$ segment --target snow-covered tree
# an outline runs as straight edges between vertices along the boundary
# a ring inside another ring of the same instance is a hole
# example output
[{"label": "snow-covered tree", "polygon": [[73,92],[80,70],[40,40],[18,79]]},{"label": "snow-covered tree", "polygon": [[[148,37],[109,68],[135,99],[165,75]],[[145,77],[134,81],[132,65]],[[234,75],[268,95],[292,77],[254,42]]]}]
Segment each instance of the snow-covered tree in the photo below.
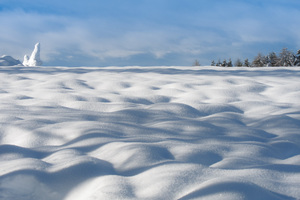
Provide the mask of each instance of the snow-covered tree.
[{"label": "snow-covered tree", "polygon": [[295,55],[290,51],[286,48],[283,48],[280,54],[278,63],[276,64],[279,66],[293,66],[295,61]]},{"label": "snow-covered tree", "polygon": [[266,62],[265,56],[264,56],[260,53],[258,53],[258,54],[254,59],[252,63],[252,66],[257,67],[261,67],[265,66]]},{"label": "snow-covered tree", "polygon": [[214,59],[211,63],[211,66],[215,66],[216,65]]},{"label": "snow-covered tree", "polygon": [[218,61],[216,65],[217,66],[222,66],[222,64],[219,58]]},{"label": "snow-covered tree", "polygon": [[298,50],[296,56],[295,57],[294,66],[300,66],[300,50]]},{"label": "snow-covered tree", "polygon": [[200,64],[198,60],[195,60],[193,64],[193,66],[200,66]]},{"label": "snow-covered tree", "polygon": [[224,59],[221,65],[222,67],[226,67],[227,66],[227,62],[226,59]]},{"label": "snow-covered tree", "polygon": [[248,59],[246,58],[244,62],[244,66],[248,67],[252,66],[251,65]]},{"label": "snow-covered tree", "polygon": [[271,52],[267,57],[267,66],[273,66],[271,67],[276,66],[277,66],[278,61],[279,63],[279,58],[277,56],[275,52]]},{"label": "snow-covered tree", "polygon": [[229,58],[229,61],[227,63],[227,67],[232,67],[233,66],[231,58]]},{"label": "snow-covered tree", "polygon": [[42,62],[40,58],[40,43],[37,43],[35,46],[35,47],[30,57],[26,55],[24,57],[23,65],[26,66],[41,66],[42,64]]},{"label": "snow-covered tree", "polygon": [[242,67],[243,65],[243,64],[240,59],[237,59],[235,63],[233,64],[238,67]]},{"label": "snow-covered tree", "polygon": [[264,57],[264,66],[268,66],[267,67],[271,66],[271,61],[269,55],[265,56]]}]

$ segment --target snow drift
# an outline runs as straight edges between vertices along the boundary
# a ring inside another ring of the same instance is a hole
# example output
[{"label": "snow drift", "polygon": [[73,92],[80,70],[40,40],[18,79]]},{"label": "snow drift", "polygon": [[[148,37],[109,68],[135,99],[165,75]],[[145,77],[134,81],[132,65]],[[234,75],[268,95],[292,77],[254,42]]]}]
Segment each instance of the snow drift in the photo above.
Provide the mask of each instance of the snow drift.
[{"label": "snow drift", "polygon": [[247,68],[147,67],[72,68],[54,67],[0,67],[0,191],[0,199],[41,200],[136,199],[231,199],[300,199],[300,68]]},{"label": "snow drift", "polygon": [[21,62],[18,60],[17,60],[10,56],[4,55],[0,57],[0,66],[8,66],[21,65]]}]

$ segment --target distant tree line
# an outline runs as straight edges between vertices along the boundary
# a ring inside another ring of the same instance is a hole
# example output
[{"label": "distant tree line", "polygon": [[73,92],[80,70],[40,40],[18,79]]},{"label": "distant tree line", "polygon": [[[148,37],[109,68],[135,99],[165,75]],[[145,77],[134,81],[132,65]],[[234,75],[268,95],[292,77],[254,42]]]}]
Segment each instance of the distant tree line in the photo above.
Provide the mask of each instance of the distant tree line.
[{"label": "distant tree line", "polygon": [[274,52],[269,53],[268,55],[264,55],[260,53],[256,56],[252,62],[251,62],[247,59],[243,60],[239,59],[237,59],[233,64],[231,59],[230,58],[227,60],[225,59],[221,62],[220,58],[216,63],[214,60],[211,62],[211,66],[230,67],[236,66],[237,67],[271,67],[282,66],[286,67],[291,66],[300,66],[300,50],[297,51],[297,54],[295,54],[287,49],[288,48],[283,48],[279,55],[278,55]]}]

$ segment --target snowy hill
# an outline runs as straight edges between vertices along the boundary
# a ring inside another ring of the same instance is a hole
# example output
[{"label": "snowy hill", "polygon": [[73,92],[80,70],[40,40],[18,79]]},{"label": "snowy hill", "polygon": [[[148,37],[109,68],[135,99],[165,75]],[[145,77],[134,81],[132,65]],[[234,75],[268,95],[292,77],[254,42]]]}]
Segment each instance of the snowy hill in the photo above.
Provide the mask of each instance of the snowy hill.
[{"label": "snowy hill", "polygon": [[4,55],[0,57],[0,66],[11,66],[18,65],[22,65],[20,61],[13,58],[13,57],[5,55]]},{"label": "snowy hill", "polygon": [[38,200],[136,199],[231,199],[300,199],[300,68],[237,68],[197,67],[118,67],[94,68],[82,67],[78,68],[56,67],[0,67],[0,191],[0,199]]}]

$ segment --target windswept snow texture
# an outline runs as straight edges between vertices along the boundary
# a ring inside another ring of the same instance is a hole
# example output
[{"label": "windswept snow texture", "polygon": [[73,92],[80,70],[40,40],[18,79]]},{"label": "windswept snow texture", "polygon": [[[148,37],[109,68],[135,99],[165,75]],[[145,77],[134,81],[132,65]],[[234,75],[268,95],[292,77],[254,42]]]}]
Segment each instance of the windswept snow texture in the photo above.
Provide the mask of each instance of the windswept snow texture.
[{"label": "windswept snow texture", "polygon": [[249,199],[275,200],[280,199],[300,199],[300,68],[247,68],[177,67],[118,67],[96,68],[30,67],[0,67],[0,200],[45,200],[142,199],[180,200],[195,199],[226,199],[230,200]]}]

